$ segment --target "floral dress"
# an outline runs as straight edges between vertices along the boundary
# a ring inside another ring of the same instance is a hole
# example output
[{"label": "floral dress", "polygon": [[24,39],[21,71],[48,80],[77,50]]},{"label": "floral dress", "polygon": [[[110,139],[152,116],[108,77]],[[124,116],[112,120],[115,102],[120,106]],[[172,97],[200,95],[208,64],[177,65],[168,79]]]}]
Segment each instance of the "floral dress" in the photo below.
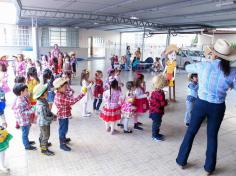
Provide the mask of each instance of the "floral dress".
[{"label": "floral dress", "polygon": [[132,118],[134,115],[136,108],[134,104],[135,99],[135,95],[131,92],[128,92],[123,103],[121,108],[123,117],[126,118]]}]

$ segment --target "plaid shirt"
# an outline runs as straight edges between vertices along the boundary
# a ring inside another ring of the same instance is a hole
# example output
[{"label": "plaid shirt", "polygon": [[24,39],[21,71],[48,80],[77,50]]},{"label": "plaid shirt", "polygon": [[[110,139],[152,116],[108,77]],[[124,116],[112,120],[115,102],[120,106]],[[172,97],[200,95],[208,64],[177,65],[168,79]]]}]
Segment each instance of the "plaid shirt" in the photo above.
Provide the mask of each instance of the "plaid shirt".
[{"label": "plaid shirt", "polygon": [[164,108],[167,104],[167,100],[165,99],[165,95],[163,90],[156,90],[152,92],[151,95],[150,100],[149,98],[150,108],[150,113],[158,113],[163,115],[164,113]]},{"label": "plaid shirt", "polygon": [[81,99],[83,98],[84,94],[81,93],[81,94],[74,98],[69,96],[65,93],[57,92],[55,96],[55,97],[54,101],[56,106],[58,110],[57,114],[58,118],[59,119],[63,119],[70,118],[71,116],[71,108],[72,110],[71,106],[73,105]]},{"label": "plaid shirt", "polygon": [[31,124],[30,119],[34,114],[34,110],[33,110],[29,101],[28,97],[19,97],[21,96],[17,97],[16,103],[14,107],[14,110],[16,118],[20,126],[27,126]]}]

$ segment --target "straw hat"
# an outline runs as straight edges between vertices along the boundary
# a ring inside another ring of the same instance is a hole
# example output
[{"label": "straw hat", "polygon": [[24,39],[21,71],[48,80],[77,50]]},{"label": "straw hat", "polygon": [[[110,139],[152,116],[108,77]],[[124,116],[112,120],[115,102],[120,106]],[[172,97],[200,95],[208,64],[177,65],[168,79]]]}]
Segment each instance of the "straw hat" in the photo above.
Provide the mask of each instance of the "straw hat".
[{"label": "straw hat", "polygon": [[77,54],[73,51],[69,53],[69,55],[71,58],[74,54],[75,55]]},{"label": "straw hat", "polygon": [[69,81],[67,78],[61,77],[59,78],[58,78],[53,81],[53,85],[55,89],[58,89],[59,88],[67,82]]},{"label": "straw hat", "polygon": [[229,61],[235,61],[236,59],[236,49],[233,49],[228,42],[222,39],[218,39],[215,43],[213,47],[211,48],[213,53],[223,59]]},{"label": "straw hat", "polygon": [[178,52],[178,50],[179,50],[175,44],[170,44],[165,50],[165,55],[167,55],[173,51]]},{"label": "straw hat", "polygon": [[153,85],[155,89],[161,89],[167,86],[168,83],[166,78],[163,74],[159,74],[153,78]]},{"label": "straw hat", "polygon": [[7,57],[7,55],[0,55],[0,60],[2,60],[5,56],[5,61]]},{"label": "straw hat", "polygon": [[39,84],[35,86],[33,90],[33,98],[36,99],[37,99],[43,95],[46,91],[48,87],[47,84]]}]

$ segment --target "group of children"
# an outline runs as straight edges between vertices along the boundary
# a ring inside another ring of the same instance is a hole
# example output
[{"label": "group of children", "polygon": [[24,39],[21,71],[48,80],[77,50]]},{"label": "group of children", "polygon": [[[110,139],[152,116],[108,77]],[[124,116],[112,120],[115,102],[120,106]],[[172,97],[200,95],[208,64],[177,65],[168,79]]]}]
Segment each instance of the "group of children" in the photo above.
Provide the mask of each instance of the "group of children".
[{"label": "group of children", "polygon": [[[69,121],[72,117],[71,110],[73,105],[79,101],[83,101],[82,117],[90,117],[93,113],[88,111],[88,103],[93,97],[93,112],[98,113],[100,117],[105,123],[106,131],[112,134],[117,134],[116,125],[123,129],[124,133],[132,133],[133,129],[143,130],[142,125],[138,118],[149,110],[149,116],[152,121],[152,139],[156,141],[163,141],[165,136],[160,133],[160,128],[165,107],[168,103],[165,98],[165,94],[162,89],[168,85],[165,76],[159,74],[153,78],[153,90],[150,94],[146,89],[144,75],[140,73],[136,73],[134,80],[127,82],[125,86],[127,91],[123,96],[122,89],[125,85],[121,81],[120,76],[121,70],[118,68],[108,70],[108,77],[103,84],[103,72],[99,70],[96,71],[94,79],[90,80],[90,72],[86,69],[82,70],[80,83],[82,87],[81,92],[78,96],[74,96],[74,91],[70,86],[71,77],[67,74],[67,70],[62,71],[63,75],[56,72],[54,67],[50,67],[50,64],[43,69],[40,76],[36,65],[29,66],[27,71],[18,69],[22,63],[17,63],[15,83],[13,91],[17,97],[13,106],[14,113],[16,118],[16,128],[21,128],[22,132],[22,140],[25,150],[36,150],[35,141],[30,141],[28,137],[30,132],[30,128],[33,123],[37,122],[40,130],[39,141],[41,153],[51,157],[55,153],[48,148],[52,145],[49,141],[50,135],[50,125],[52,121],[57,119],[59,123],[59,128],[58,132],[60,148],[65,151],[70,151],[71,149],[68,145],[71,139],[66,136],[69,128]],[[1,96],[0,103],[0,126],[2,126],[0,130],[0,170],[8,172],[4,165],[4,153],[12,136],[6,130],[7,125],[4,114],[5,104],[5,93],[7,93],[3,88],[4,79],[0,78],[2,85],[0,92]],[[190,75],[189,92],[186,103],[187,109],[185,121],[187,127],[189,123],[191,111],[197,96],[197,91],[198,87],[196,74]],[[4,71],[4,64],[0,63],[0,72],[6,73],[6,68]],[[18,61],[22,61],[23,55],[19,55]],[[132,129],[129,124],[132,120]],[[103,101],[104,106],[100,109]],[[66,59],[65,64],[69,61]]]}]

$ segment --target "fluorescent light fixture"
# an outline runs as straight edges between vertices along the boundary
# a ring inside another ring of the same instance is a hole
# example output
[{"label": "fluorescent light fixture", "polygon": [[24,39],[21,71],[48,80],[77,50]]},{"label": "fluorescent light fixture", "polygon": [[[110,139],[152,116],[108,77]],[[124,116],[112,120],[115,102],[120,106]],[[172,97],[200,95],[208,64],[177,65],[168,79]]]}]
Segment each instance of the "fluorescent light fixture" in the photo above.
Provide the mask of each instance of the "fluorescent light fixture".
[{"label": "fluorescent light fixture", "polygon": [[135,20],[140,19],[138,17],[132,16],[131,15],[130,19]]},{"label": "fluorescent light fixture", "polygon": [[216,8],[217,7],[229,6],[235,4],[236,2],[235,0],[220,0],[220,2],[216,4]]},{"label": "fluorescent light fixture", "polygon": [[5,2],[0,2],[0,25],[1,23],[6,24],[16,24],[16,17],[17,19],[16,9],[15,5],[13,3]]}]

